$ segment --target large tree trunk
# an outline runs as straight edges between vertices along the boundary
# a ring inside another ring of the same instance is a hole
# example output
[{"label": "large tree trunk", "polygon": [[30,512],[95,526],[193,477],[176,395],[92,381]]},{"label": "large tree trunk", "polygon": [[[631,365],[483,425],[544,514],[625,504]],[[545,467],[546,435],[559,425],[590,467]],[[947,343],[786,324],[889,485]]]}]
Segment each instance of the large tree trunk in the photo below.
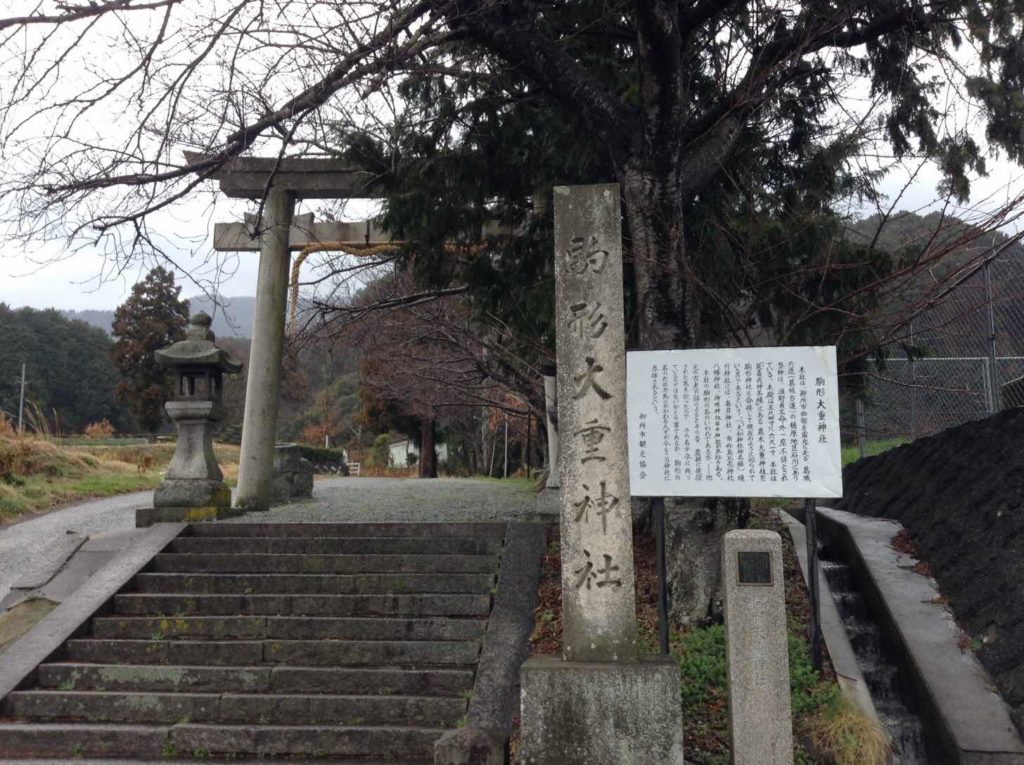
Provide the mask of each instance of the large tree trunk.
[{"label": "large tree trunk", "polygon": [[420,445],[419,478],[437,478],[437,460],[435,444],[436,426],[433,417],[421,419]]},{"label": "large tree trunk", "polygon": [[637,342],[640,348],[647,350],[695,347],[699,342],[699,311],[683,235],[683,186],[673,171],[660,168],[656,171],[643,159],[629,161],[620,175],[628,230],[638,317]]}]

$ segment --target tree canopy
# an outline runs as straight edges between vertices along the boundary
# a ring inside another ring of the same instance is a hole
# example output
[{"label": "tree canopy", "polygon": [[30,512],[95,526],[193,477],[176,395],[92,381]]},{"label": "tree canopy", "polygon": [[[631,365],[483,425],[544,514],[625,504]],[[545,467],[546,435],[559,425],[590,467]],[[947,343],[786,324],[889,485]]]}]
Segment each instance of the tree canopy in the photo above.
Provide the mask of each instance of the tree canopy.
[{"label": "tree canopy", "polygon": [[[844,298],[865,295],[892,264],[843,242],[835,259],[836,202],[854,195],[881,204],[873,185],[888,162],[927,158],[942,168],[944,194],[965,198],[971,174],[983,171],[988,149],[1019,162],[1024,156],[1024,76],[1019,45],[1024,9],[1015,0],[852,0],[848,2],[772,0],[585,0],[575,3],[481,0],[369,0],[353,3],[289,0],[270,6],[251,0],[212,5],[186,0],[111,0],[89,4],[43,3],[32,13],[0,18],[9,88],[0,101],[0,142],[8,159],[0,190],[13,204],[23,234],[106,237],[122,251],[162,249],[144,219],[192,192],[223,163],[244,153],[329,154],[365,164],[392,218],[430,242],[429,233],[473,240],[481,220],[497,216],[521,227],[531,211],[544,214],[543,197],[552,184],[616,180],[622,184],[636,343],[648,347],[706,344],[745,333],[797,341],[811,334],[805,314],[821,319],[813,334],[835,334],[842,317],[865,308]],[[452,279],[456,268],[485,283],[491,264],[448,256],[420,259],[423,278]],[[522,271],[524,285],[545,274],[535,259],[519,258],[508,272]],[[181,150],[198,150],[206,159],[187,165]],[[77,64],[75,85],[60,76]],[[1011,204],[992,219],[1004,222]]]}]

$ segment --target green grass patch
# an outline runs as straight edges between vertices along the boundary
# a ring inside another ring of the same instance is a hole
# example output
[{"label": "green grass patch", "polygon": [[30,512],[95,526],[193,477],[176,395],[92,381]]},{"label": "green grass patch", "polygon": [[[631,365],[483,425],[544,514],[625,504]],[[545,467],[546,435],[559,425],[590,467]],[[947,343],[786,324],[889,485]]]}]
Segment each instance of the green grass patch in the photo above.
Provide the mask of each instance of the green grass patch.
[{"label": "green grass patch", "polygon": [[[865,442],[865,457],[874,456],[885,452],[893,448],[909,443],[911,439],[903,438],[892,438]],[[856,444],[852,446],[847,446],[842,448],[842,465],[845,466],[860,459],[859,447]]]},{"label": "green grass patch", "polygon": [[90,438],[83,436],[63,436],[58,439],[61,446],[82,446],[86,447],[107,446],[115,446],[119,447],[130,446],[144,446],[150,443],[147,438]]},{"label": "green grass patch", "polygon": [[57,506],[84,499],[112,496],[124,493],[155,488],[162,478],[158,472],[139,473],[110,471],[101,465],[96,470],[79,476],[51,478],[41,475],[24,477],[16,476],[0,480],[0,521],[8,521],[23,515],[41,512]]},{"label": "green grass patch", "polygon": [[[688,753],[693,762],[703,765],[728,765],[730,744],[728,721],[727,667],[724,625],[717,624],[672,634],[670,651],[680,668],[681,699]],[[788,640],[790,671],[790,690],[795,732],[811,731],[820,719],[831,716],[840,706],[841,692],[836,684],[822,679],[812,667],[806,640],[791,634]],[[796,762],[810,763],[814,761],[797,736]]]}]

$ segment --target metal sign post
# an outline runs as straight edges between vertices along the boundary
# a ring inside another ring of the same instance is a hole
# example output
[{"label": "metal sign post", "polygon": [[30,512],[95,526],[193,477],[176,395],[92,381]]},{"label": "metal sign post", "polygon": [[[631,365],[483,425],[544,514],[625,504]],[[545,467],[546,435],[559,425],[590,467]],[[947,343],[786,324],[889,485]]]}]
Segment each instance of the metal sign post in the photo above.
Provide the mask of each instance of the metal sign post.
[{"label": "metal sign post", "polygon": [[658,497],[652,500],[651,508],[656,540],[656,545],[658,588],[659,638],[660,654],[669,655],[669,640],[667,574],[665,537],[665,507],[664,498]]},{"label": "metal sign post", "polygon": [[737,348],[631,352],[627,354],[627,404],[631,495],[652,497],[652,519],[658,544],[659,604],[659,635],[663,652],[668,650],[668,626],[664,555],[664,497],[770,497],[802,499],[805,503],[808,553],[808,583],[811,605],[811,649],[814,666],[819,670],[822,664],[815,499],[842,497],[842,477],[836,348],[822,347]]},{"label": "metal sign post", "polygon": [[810,636],[812,664],[815,670],[820,671],[822,667],[822,638],[820,620],[819,572],[816,525],[816,499],[805,499],[805,519],[808,574],[808,586],[810,605]]}]

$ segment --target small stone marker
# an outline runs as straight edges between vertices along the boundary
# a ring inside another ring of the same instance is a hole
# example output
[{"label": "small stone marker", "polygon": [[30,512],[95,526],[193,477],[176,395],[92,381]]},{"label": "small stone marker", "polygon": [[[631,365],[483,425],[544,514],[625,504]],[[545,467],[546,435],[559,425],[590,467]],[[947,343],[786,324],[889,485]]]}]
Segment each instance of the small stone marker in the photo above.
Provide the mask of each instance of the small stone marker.
[{"label": "small stone marker", "polygon": [[557,402],[560,479],[563,634],[563,659],[539,656],[524,663],[520,672],[522,732],[519,760],[526,765],[683,765],[683,742],[678,668],[671,657],[638,658],[630,495],[626,436],[624,315],[622,277],[620,192],[617,185],[555,187],[555,312],[557,339]]},{"label": "small stone marker", "polygon": [[764,530],[738,530],[726,533],[723,543],[723,575],[725,598],[725,620],[728,666],[730,723],[733,761],[736,765],[792,765],[793,747],[789,672],[781,540],[777,533]]}]

